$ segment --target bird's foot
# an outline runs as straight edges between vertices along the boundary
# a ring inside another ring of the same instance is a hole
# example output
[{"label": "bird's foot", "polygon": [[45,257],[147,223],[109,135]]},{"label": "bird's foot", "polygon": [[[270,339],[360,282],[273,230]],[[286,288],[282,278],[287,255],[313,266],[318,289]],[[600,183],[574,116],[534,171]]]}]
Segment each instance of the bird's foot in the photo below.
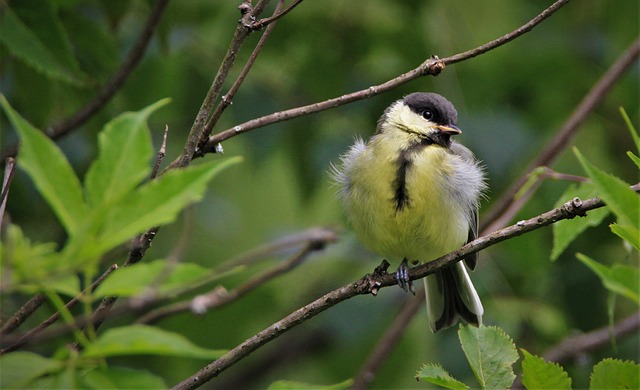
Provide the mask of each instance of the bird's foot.
[{"label": "bird's foot", "polygon": [[415,296],[415,289],[412,282],[409,277],[409,272],[410,268],[408,262],[408,261],[405,257],[396,271],[396,278],[399,286],[406,292],[410,292]]}]

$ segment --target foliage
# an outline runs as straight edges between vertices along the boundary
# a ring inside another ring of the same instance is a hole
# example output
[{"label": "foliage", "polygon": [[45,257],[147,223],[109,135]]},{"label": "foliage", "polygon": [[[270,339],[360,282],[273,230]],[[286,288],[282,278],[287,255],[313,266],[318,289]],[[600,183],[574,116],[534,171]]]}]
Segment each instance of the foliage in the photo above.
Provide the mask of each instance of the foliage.
[{"label": "foliage", "polygon": [[[342,214],[326,172],[357,135],[368,138],[385,106],[402,95],[419,90],[439,92],[453,101],[459,112],[460,139],[485,163],[491,191],[481,208],[480,221],[553,136],[600,77],[637,36],[639,9],[636,0],[571,2],[527,34],[489,53],[447,66],[438,78],[425,77],[353,104],[264,127],[223,142],[225,156],[208,155],[185,170],[172,170],[148,181],[162,130],[168,125],[167,160],[179,155],[239,19],[238,2],[170,1],[144,57],[111,99],[87,121],[53,142],[46,138],[95,98],[123,68],[156,1],[31,0],[0,2],[0,85],[5,116],[0,116],[0,151],[22,142],[5,218],[13,223],[2,227],[1,325],[35,294],[42,293],[49,300],[17,330],[1,338],[2,349],[57,312],[63,319],[50,327],[63,335],[44,337],[0,357],[0,387],[69,388],[164,388],[182,381],[216,357],[324,293],[372,271],[381,260],[364,253],[347,227],[340,229],[342,239],[297,268],[253,289],[245,288],[302,247],[296,233],[316,225],[342,226]],[[448,388],[462,388],[480,373],[480,384],[504,386],[514,377],[515,345],[521,346],[523,382],[529,388],[567,384],[570,377],[575,388],[589,387],[588,368],[578,359],[552,363],[537,357],[574,333],[590,332],[638,311],[637,195],[624,188],[638,178],[640,137],[632,128],[639,116],[638,72],[628,72],[607,92],[566,145],[581,152],[559,154],[552,170],[577,175],[586,172],[591,182],[572,184],[537,176],[520,192],[536,191],[511,222],[532,217],[572,199],[598,197],[613,205],[491,247],[480,254],[479,266],[472,276],[486,309],[486,328],[428,333],[423,311],[417,315],[373,381],[374,388],[425,387],[414,380],[414,369],[427,359],[437,362],[423,367],[425,381]],[[535,2],[426,2],[370,0],[363,2],[304,2],[280,19],[237,95],[214,128],[214,134],[267,114],[324,100],[380,84],[417,66],[431,55],[450,56],[495,39],[539,13],[546,5]],[[395,316],[402,292],[384,288],[377,297],[360,297],[344,302],[265,346],[215,380],[218,388],[318,388],[320,383],[346,388]],[[640,353],[637,332],[588,353],[594,388],[618,378],[632,384]],[[110,265],[126,263],[129,240],[147,228],[163,224],[142,262],[116,270],[93,291],[89,287]],[[201,298],[225,303],[238,295],[242,298],[208,312],[191,307],[149,325],[132,325],[150,310],[167,309]],[[72,325],[115,295],[121,299],[100,329]],[[264,30],[253,32],[242,48],[221,93],[226,93]],[[482,375],[491,363],[501,368],[499,379]],[[64,309],[70,298],[80,299],[79,307]],[[227,171],[238,155],[247,162]],[[271,15],[277,3],[272,1],[263,16]],[[503,349],[483,346],[494,339]],[[619,106],[628,110],[620,120]]]},{"label": "foliage", "polygon": [[[151,113],[167,101],[161,101],[137,112],[123,114],[107,124],[99,136],[100,153],[86,175],[84,190],[64,155],[52,141],[18,115],[9,105],[4,96],[0,96],[0,103],[21,136],[20,166],[27,172],[64,226],[68,237],[64,247],[55,252],[55,244],[31,244],[16,226],[12,226],[0,249],[5,269],[13,271],[5,277],[3,288],[7,291],[23,291],[46,294],[68,322],[69,326],[74,326],[72,317],[57,294],[74,296],[81,293],[79,280],[72,275],[79,271],[85,281],[92,281],[98,274],[97,264],[107,252],[147,229],[173,221],[183,208],[202,198],[207,183],[221,170],[239,159],[213,161],[194,167],[168,173],[145,184],[140,184],[150,173],[151,141],[146,121]],[[80,383],[130,387],[132,383],[118,380],[123,374],[117,367],[95,372],[97,360],[113,356],[146,354],[215,359],[225,353],[198,347],[179,334],[141,325],[132,325],[108,330],[98,337],[88,328],[88,337],[77,331],[76,336],[84,348],[80,354],[70,354],[60,351],[57,358],[45,358],[33,353],[13,353],[0,356],[0,371],[4,387],[30,387],[44,376],[55,383],[63,383],[66,376],[71,375],[76,387]],[[165,260],[134,265],[117,273],[94,294],[85,291],[85,304],[89,309],[94,300],[114,295],[136,295],[155,286],[159,297],[187,289],[212,277],[213,273],[193,264],[180,264],[170,270]],[[163,380],[143,372],[125,373],[134,377],[144,386],[161,384]],[[125,284],[130,289],[135,286],[133,291],[123,291]],[[79,367],[78,371],[69,371],[70,366]]]},{"label": "foliage", "polygon": [[[505,389],[511,387],[516,376],[513,369],[513,364],[520,359],[512,339],[499,328],[481,326],[477,328],[468,326],[460,326],[458,336],[468,362],[472,368],[482,389]],[[572,381],[565,370],[556,363],[549,362],[522,349],[523,358],[522,365],[522,384],[528,389],[571,389]],[[628,389],[637,388],[640,378],[640,365],[630,361],[623,361],[607,358],[595,365],[591,375],[591,389]],[[416,375],[416,379],[426,381],[448,389],[467,389],[471,387],[456,380],[438,364],[429,364],[423,366]]]}]

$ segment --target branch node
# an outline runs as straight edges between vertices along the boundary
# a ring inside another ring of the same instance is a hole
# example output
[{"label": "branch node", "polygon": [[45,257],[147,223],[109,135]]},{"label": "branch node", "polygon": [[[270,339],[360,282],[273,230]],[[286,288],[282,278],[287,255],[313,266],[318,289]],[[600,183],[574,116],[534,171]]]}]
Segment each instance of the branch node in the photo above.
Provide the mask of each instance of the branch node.
[{"label": "branch node", "polygon": [[238,8],[242,16],[249,13],[252,12],[253,9],[251,3],[247,1],[245,1],[239,5]]},{"label": "branch node", "polygon": [[431,75],[436,76],[440,74],[444,70],[445,66],[445,62],[440,59],[437,55],[432,55],[424,64],[421,74],[424,75]]},{"label": "branch node", "polygon": [[571,219],[577,216],[583,217],[586,216],[586,212],[582,208],[583,203],[580,198],[576,197],[569,201],[564,204],[562,208],[564,212],[568,215],[569,219]]}]

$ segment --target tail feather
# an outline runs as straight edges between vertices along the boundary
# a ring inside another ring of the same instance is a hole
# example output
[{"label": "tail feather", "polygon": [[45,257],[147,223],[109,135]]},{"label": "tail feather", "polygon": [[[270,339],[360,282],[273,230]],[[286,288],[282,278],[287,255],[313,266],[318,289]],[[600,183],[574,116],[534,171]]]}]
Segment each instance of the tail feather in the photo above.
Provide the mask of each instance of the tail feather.
[{"label": "tail feather", "polygon": [[454,265],[443,269],[424,279],[428,314],[431,328],[433,332],[454,325],[459,317],[468,323],[478,326],[482,323],[483,307],[463,262],[459,262]]}]

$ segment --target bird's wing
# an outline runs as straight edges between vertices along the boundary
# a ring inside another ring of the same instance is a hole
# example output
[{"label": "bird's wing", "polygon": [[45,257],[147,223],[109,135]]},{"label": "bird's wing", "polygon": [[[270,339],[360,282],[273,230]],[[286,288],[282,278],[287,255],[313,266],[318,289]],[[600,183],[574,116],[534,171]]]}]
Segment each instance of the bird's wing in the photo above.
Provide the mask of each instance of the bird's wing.
[{"label": "bird's wing", "polygon": [[[478,212],[477,208],[472,208],[468,217],[469,223],[469,229],[466,243],[470,242],[476,239],[478,234]],[[471,151],[467,148],[459,143],[453,142],[450,148],[451,152],[459,156],[466,161],[470,163],[476,164],[477,160]],[[466,265],[472,270],[474,270],[477,263],[478,256],[477,252],[472,254],[471,254],[464,258]]]}]

